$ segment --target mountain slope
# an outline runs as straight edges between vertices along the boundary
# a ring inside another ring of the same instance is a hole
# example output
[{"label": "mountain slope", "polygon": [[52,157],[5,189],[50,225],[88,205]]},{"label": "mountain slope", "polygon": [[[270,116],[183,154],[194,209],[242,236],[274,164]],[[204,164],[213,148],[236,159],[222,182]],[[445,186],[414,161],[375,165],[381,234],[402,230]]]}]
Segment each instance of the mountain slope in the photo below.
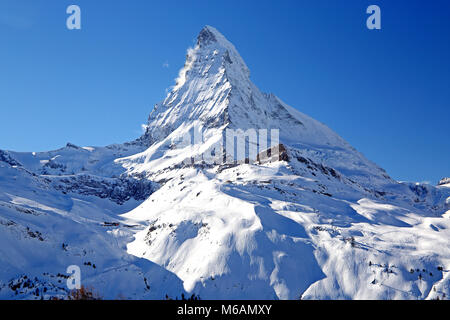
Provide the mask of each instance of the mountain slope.
[{"label": "mountain slope", "polygon": [[[188,51],[186,62],[176,82],[164,101],[156,105],[149,117],[145,134],[133,142],[101,148],[81,148],[70,144],[59,150],[37,154],[0,151],[0,231],[3,247],[1,251],[0,298],[39,298],[35,290],[46,288],[46,296],[68,294],[61,276],[69,264],[80,264],[87,284],[95,286],[105,298],[161,298],[197,294],[202,298],[239,299],[418,299],[445,298],[449,296],[450,234],[450,189],[445,182],[436,187],[420,184],[396,182],[328,127],[287,105],[274,95],[262,93],[250,80],[250,72],[234,46],[214,28],[207,26],[200,32],[196,46]],[[33,291],[23,285],[25,275],[33,285]]]}]

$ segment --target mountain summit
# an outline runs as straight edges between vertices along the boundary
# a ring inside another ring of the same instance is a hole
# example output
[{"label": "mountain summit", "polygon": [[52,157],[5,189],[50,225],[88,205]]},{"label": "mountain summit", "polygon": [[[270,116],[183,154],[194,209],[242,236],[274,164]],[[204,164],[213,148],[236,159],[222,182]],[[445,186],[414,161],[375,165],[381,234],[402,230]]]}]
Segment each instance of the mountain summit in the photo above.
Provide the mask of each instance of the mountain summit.
[{"label": "mountain summit", "polygon": [[185,64],[166,98],[155,106],[149,117],[146,133],[136,141],[102,147],[81,147],[70,144],[58,150],[38,153],[0,152],[0,298],[30,299],[67,297],[69,290],[64,284],[67,267],[79,266],[84,285],[95,288],[104,298],[157,299],[191,296],[210,299],[440,299],[449,297],[450,184],[444,181],[436,187],[425,184],[396,182],[385,171],[367,159],[331,129],[286,104],[273,94],[263,93],[251,82],[249,70],[234,46],[214,28],[207,26],[201,30],[195,47],[188,50]]},{"label": "mountain summit", "polygon": [[[210,140],[210,145],[215,144],[221,139],[226,129],[241,130],[278,130],[280,140],[284,145],[299,149],[306,156],[335,168],[345,170],[348,176],[361,183],[370,186],[376,181],[380,184],[390,178],[384,171],[368,160],[328,127],[287,105],[273,94],[262,93],[250,79],[250,71],[234,46],[215,28],[207,26],[199,33],[196,47],[188,50],[185,65],[181,70],[175,84],[163,102],[156,105],[149,117],[146,133],[141,139],[154,148],[147,151],[146,159],[152,158],[151,154],[165,150],[169,145],[173,147],[175,141],[179,141],[189,131],[202,131],[202,136],[215,136],[215,141]],[[263,152],[264,147],[256,146],[256,153]],[[204,138],[199,142],[204,145]],[[198,150],[204,151],[199,145]]]},{"label": "mountain summit", "polygon": [[250,86],[249,71],[243,60],[231,43],[227,40],[215,29],[211,27],[206,27],[199,33],[196,47],[188,50],[185,65],[181,70],[174,86],[164,101],[156,105],[149,118],[146,136],[150,140],[150,144],[165,137],[185,120],[199,120],[211,127],[217,127],[230,124],[228,105],[232,94],[236,93],[241,96],[240,90]]}]

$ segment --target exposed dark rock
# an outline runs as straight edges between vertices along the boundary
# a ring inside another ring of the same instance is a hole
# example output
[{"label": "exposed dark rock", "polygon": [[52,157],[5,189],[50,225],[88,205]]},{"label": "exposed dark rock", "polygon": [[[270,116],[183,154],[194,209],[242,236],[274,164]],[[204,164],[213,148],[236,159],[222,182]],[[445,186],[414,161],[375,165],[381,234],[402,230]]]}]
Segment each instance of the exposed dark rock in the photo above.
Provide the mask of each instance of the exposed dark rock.
[{"label": "exposed dark rock", "polygon": [[81,148],[69,142],[66,144],[66,148],[70,148],[79,150]]},{"label": "exposed dark rock", "polygon": [[86,174],[73,175],[75,176],[57,177],[52,180],[53,187],[57,190],[67,193],[72,193],[95,196],[101,198],[107,198],[119,204],[122,204],[130,199],[141,200],[145,200],[156,190],[156,184],[146,179],[139,179],[130,177],[110,178],[103,178]]},{"label": "exposed dark rock", "polygon": [[283,144],[279,144],[259,153],[257,156],[257,161],[261,164],[268,163],[266,162],[281,161],[290,161],[290,159],[287,151],[284,145]]},{"label": "exposed dark rock", "polygon": [[217,42],[217,40],[214,34],[208,27],[204,27],[199,34],[197,39],[197,43],[199,46],[206,45],[213,42]]},{"label": "exposed dark rock", "polygon": [[22,166],[22,164],[17,161],[9,155],[6,151],[0,150],[0,161],[3,162],[4,162],[12,166]]}]

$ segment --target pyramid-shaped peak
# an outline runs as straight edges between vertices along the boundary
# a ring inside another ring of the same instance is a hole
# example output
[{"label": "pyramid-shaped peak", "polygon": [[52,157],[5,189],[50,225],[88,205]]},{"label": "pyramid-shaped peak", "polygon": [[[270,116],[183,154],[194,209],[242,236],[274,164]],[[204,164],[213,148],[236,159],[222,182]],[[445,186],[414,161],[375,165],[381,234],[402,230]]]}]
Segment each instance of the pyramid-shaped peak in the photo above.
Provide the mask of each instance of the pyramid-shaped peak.
[{"label": "pyramid-shaped peak", "polygon": [[218,43],[226,45],[230,44],[228,40],[215,28],[210,26],[205,26],[200,32],[197,38],[197,44],[200,46],[207,45],[213,43]]},{"label": "pyramid-shaped peak", "polygon": [[[155,106],[149,117],[147,128],[144,138],[152,143],[163,139],[183,124],[198,120],[210,127],[219,127],[231,122],[230,111],[238,103],[233,101],[231,106],[231,98],[238,99],[242,96],[265,101],[258,89],[251,83],[249,70],[244,61],[232,43],[227,40],[218,30],[210,26],[205,26],[199,33],[196,47],[188,49],[184,66],[180,71],[175,86],[173,86],[164,100]],[[250,109],[247,102],[241,102],[239,109]],[[237,110],[232,114],[240,114]]]},{"label": "pyramid-shaped peak", "polygon": [[193,51],[188,51],[187,65],[194,66],[194,62],[200,62],[203,67],[206,61],[211,61],[209,58],[214,57],[220,57],[225,63],[226,68],[230,74],[240,74],[244,78],[248,78],[250,74],[247,66],[242,58],[233,44],[229,41],[215,28],[211,26],[205,26],[200,32],[197,38],[197,44]]},{"label": "pyramid-shaped peak", "polygon": [[219,51],[226,54],[226,60],[230,60],[230,57],[235,57],[238,63],[246,69],[247,68],[243,60],[233,44],[225,38],[226,37],[215,28],[210,26],[205,26],[200,32],[197,38],[197,50],[196,54],[202,55],[203,54],[209,54],[209,51]]},{"label": "pyramid-shaped peak", "polygon": [[212,42],[217,42],[216,34],[219,32],[214,28],[209,26],[205,26],[200,32],[197,38],[197,44],[200,45],[204,44],[208,44]]}]

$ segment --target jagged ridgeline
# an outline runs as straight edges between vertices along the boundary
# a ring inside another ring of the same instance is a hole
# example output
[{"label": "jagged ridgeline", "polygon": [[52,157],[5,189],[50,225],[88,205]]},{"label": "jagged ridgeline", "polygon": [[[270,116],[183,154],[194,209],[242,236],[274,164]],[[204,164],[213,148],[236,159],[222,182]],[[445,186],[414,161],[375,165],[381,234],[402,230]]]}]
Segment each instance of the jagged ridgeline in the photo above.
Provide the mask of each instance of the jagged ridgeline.
[{"label": "jagged ridgeline", "polygon": [[[134,141],[102,147],[80,147],[69,143],[62,149],[46,152],[26,153],[0,150],[0,299],[42,299],[84,297],[92,293],[104,299],[179,299],[184,297],[211,299],[447,299],[449,294],[450,182],[445,178],[436,186],[395,181],[381,168],[366,158],[331,129],[288,105],[273,94],[261,92],[251,81],[249,69],[233,45],[213,27],[206,26],[199,34],[196,45],[187,52],[186,62],[164,101],[156,104],[148,119],[146,132]],[[73,292],[67,286],[67,267],[80,266],[83,292]]]}]

